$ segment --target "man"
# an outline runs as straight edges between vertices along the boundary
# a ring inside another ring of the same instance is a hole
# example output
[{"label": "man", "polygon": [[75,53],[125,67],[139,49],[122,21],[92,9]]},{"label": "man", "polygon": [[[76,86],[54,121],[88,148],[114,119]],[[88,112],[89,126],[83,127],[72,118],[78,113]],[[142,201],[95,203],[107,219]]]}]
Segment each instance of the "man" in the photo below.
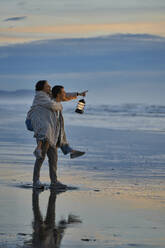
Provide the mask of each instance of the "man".
[{"label": "man", "polygon": [[46,80],[40,80],[36,85],[36,95],[33,102],[31,109],[28,113],[29,118],[31,119],[34,130],[34,136],[37,140],[37,144],[41,143],[40,144],[42,153],[42,156],[36,157],[33,174],[33,188],[43,188],[43,184],[39,181],[40,174],[40,170],[46,156],[48,156],[49,168],[49,173],[51,182],[50,187],[57,189],[64,189],[68,187],[64,184],[63,184],[57,180],[57,162],[58,158],[57,149],[59,147],[61,148],[64,154],[70,153],[70,157],[73,158],[81,156],[86,152],[77,151],[72,149],[67,142],[64,127],[64,123],[62,113],[62,108],[61,101],[68,101],[74,99],[76,99],[78,95],[85,96],[87,92],[77,93],[78,92],[70,93],[66,93],[63,86],[55,86],[52,91],[52,95],[54,100],[50,98],[51,92],[51,88]]}]

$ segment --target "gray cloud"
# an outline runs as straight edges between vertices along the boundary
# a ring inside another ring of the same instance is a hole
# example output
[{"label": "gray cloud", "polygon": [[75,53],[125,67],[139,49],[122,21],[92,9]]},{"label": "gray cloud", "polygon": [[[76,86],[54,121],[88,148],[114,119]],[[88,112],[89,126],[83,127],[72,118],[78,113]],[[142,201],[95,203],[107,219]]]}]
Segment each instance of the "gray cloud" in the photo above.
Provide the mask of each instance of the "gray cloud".
[{"label": "gray cloud", "polygon": [[89,93],[88,102],[93,100],[97,101],[126,102],[132,101],[137,102],[165,102],[164,98],[165,86],[164,82],[165,74],[165,65],[164,61],[165,55],[165,38],[157,36],[145,34],[119,34],[115,35],[91,38],[86,38],[46,40],[0,47],[0,89],[19,89],[25,88],[34,89],[34,84],[40,79],[47,79],[53,85],[58,82],[60,84],[64,84],[67,89],[77,90],[88,89]]},{"label": "gray cloud", "polygon": [[[9,67],[11,67],[9,71],[15,74],[20,67],[23,69],[22,73],[33,72],[37,72],[45,70],[50,73],[54,72],[55,69],[57,73],[66,72],[84,72],[97,71],[136,70],[143,70],[164,69],[165,43],[165,38],[145,34],[141,35],[135,34],[120,34],[116,35],[106,36],[101,37],[89,38],[63,39],[49,40],[39,41],[22,44],[17,44],[9,46],[0,47],[0,54],[4,53],[9,55],[9,60],[2,61],[0,72],[8,71]],[[12,64],[14,60],[16,63]]]},{"label": "gray cloud", "polygon": [[27,16],[22,16],[18,17],[13,17],[5,19],[4,20],[5,22],[12,21],[18,21],[23,20],[27,18]]},{"label": "gray cloud", "polygon": [[16,5],[23,6],[26,4],[26,3],[22,1],[23,2],[20,2]]}]

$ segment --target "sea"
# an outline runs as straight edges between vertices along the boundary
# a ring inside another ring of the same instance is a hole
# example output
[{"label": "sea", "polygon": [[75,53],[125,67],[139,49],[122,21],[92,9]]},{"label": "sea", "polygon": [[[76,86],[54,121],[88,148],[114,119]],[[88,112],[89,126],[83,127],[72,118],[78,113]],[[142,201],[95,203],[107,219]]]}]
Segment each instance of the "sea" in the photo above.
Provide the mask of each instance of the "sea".
[{"label": "sea", "polygon": [[[64,156],[59,148],[58,176],[64,183],[78,187],[79,191],[71,191],[57,196],[56,222],[67,223],[67,215],[77,219],[77,224],[65,225],[69,228],[61,237],[63,243],[44,247],[59,247],[64,248],[89,247],[104,248],[108,247],[115,248],[129,248],[133,247],[148,248],[165,248],[164,230],[165,226],[164,214],[165,200],[165,106],[161,105],[138,103],[108,104],[89,104],[87,99],[83,115],[75,112],[79,100],[63,103],[63,112],[68,143],[75,149],[85,151],[85,155],[76,159],[71,160],[68,155]],[[27,130],[25,124],[26,115],[32,103],[32,98],[22,97],[0,98],[0,198],[1,202],[0,213],[0,248],[32,247],[41,247],[40,243],[36,246],[32,245],[37,237],[39,243],[44,240],[35,229],[39,222],[35,219],[40,213],[39,208],[39,196],[41,212],[45,212],[47,203],[51,207],[51,201],[55,202],[55,196],[47,190],[42,193],[35,193],[25,187],[32,183],[32,175],[35,158],[33,154],[36,144],[33,133]],[[41,171],[41,181],[49,185],[48,162],[46,159]],[[49,231],[45,233],[50,240],[53,229],[49,226]],[[62,216],[66,221],[60,222]]]}]

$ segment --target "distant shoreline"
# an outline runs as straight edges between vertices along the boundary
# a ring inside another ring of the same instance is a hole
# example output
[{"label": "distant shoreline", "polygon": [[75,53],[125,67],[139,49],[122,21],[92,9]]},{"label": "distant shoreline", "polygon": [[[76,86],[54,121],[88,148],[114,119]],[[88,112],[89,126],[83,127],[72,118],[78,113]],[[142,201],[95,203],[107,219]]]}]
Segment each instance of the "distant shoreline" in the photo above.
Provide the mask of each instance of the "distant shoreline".
[{"label": "distant shoreline", "polygon": [[34,94],[34,90],[22,89],[18,90],[10,91],[3,90],[0,90],[0,97],[14,97],[18,96],[21,97],[22,95],[25,96],[33,96]]}]

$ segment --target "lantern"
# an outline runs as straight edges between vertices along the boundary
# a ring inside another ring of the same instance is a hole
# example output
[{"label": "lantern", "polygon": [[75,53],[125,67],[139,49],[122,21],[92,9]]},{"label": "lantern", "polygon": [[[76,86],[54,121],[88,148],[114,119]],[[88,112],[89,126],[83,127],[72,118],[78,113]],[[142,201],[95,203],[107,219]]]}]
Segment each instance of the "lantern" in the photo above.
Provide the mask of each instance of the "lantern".
[{"label": "lantern", "polygon": [[79,100],[79,101],[77,105],[77,107],[75,111],[76,112],[80,114],[83,114],[84,113],[85,101],[86,100],[83,99]]}]

